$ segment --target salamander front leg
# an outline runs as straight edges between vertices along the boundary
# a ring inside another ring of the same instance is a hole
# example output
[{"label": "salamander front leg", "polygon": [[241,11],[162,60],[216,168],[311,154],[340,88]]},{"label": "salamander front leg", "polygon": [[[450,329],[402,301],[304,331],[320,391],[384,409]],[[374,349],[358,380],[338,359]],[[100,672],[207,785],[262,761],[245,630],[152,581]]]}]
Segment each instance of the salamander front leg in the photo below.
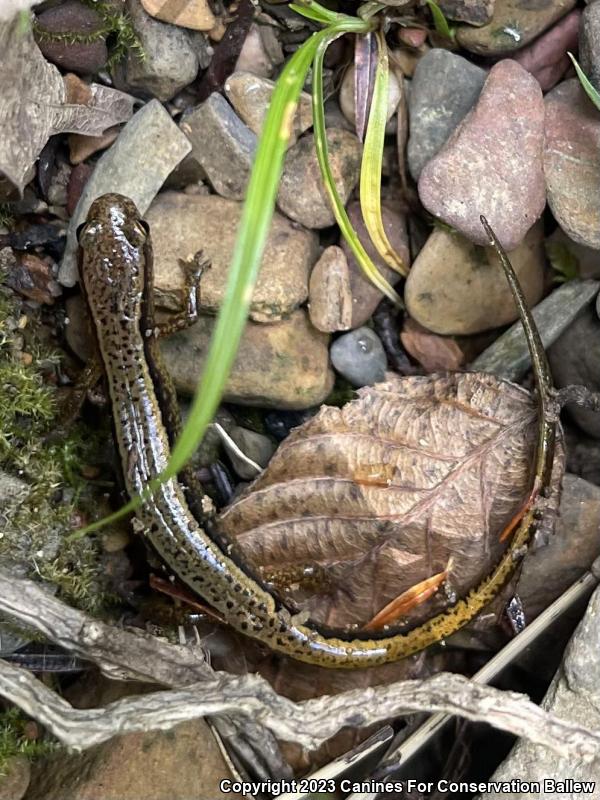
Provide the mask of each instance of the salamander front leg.
[{"label": "salamander front leg", "polygon": [[186,300],[186,307],[180,312],[170,316],[168,320],[157,322],[151,333],[159,338],[185,329],[197,321],[199,313],[200,282],[204,271],[210,268],[210,261],[204,257],[202,250],[198,252],[187,261],[180,259],[179,264],[184,274],[184,292]]}]

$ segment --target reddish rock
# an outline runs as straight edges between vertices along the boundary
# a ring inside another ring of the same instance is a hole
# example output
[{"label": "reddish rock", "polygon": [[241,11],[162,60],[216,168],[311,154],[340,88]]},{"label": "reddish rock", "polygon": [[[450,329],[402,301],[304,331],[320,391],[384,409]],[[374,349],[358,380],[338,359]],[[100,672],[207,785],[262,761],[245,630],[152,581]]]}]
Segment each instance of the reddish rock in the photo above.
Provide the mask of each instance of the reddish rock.
[{"label": "reddish rock", "polygon": [[545,205],[545,191],[542,161],[544,134],[544,104],[539,84],[526,70],[514,61],[506,59],[496,64],[490,72],[476,106],[466,117],[442,149],[423,169],[418,184],[419,196],[426,209],[478,245],[487,245],[488,241],[479,219],[481,214],[485,215],[505,248],[511,250],[517,247],[536,220],[540,217]]},{"label": "reddish rock", "polygon": [[67,198],[66,209],[68,214],[72,216],[84,188],[93,171],[93,167],[85,163],[81,163],[74,167],[71,173],[67,187]]},{"label": "reddish rock", "polygon": [[399,28],[398,35],[398,39],[400,42],[416,49],[420,48],[426,41],[427,37],[427,30],[419,28]]},{"label": "reddish rock", "polygon": [[546,96],[546,139],[544,155],[544,166],[549,204],[556,219],[567,235],[577,243],[600,250],[600,162],[598,155],[600,148],[600,115],[582,89],[577,78],[562,82]]},{"label": "reddish rock", "polygon": [[[108,57],[107,46],[103,37],[88,43],[70,43],[66,41],[49,41],[43,34],[37,33],[36,38],[41,51],[48,60],[65,69],[80,73],[95,73],[105,65]],[[61,5],[41,12],[37,17],[39,28],[50,33],[70,33],[91,35],[104,27],[103,20],[97,12],[77,0],[68,0]]]},{"label": "reddish rock", "polygon": [[576,9],[562,19],[547,32],[532,43],[515,54],[514,59],[537,79],[543,91],[551,89],[562,77],[570,65],[570,60],[566,51],[577,51],[577,45],[581,12]]}]

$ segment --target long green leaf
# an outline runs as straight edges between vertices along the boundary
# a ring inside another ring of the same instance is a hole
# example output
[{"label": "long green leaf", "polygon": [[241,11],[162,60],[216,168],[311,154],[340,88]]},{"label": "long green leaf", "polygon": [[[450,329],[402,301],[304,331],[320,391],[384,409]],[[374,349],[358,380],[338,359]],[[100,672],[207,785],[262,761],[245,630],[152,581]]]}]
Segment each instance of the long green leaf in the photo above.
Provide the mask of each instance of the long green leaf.
[{"label": "long green leaf", "polygon": [[432,14],[435,30],[441,35],[451,40],[454,40],[454,32],[450,27],[439,5],[433,0],[426,0]]},{"label": "long green leaf", "polygon": [[[291,57],[275,86],[254,162],[228,277],[227,288],[202,374],[187,421],[175,445],[167,468],[158,478],[151,482],[141,495],[132,499],[116,512],[70,535],[71,539],[85,535],[134,511],[164,482],[179,472],[198,446],[218,406],[233,363],[247,318],[249,307],[274,209],[277,191],[296,106],[307,74],[319,44],[331,36],[330,29],[326,28],[311,36]],[[366,23],[347,17],[336,30],[336,35],[341,35],[347,26],[360,30],[364,29]]]},{"label": "long green leaf", "polygon": [[571,52],[567,52],[575,68],[576,72],[584,90],[597,109],[600,110],[600,94],[590,81]]},{"label": "long green leaf", "polygon": [[389,77],[389,65],[386,41],[383,33],[377,32],[378,56],[374,88],[363,152],[360,181],[360,199],[362,213],[366,228],[377,251],[389,267],[406,276],[409,272],[401,257],[390,243],[384,228],[381,206],[381,178],[385,132],[387,117]]},{"label": "long green leaf", "polygon": [[313,66],[313,118],[316,152],[324,184],[338,225],[353,254],[367,278],[386,296],[397,305],[402,306],[402,300],[393,288],[381,274],[366,252],[357,234],[350,221],[336,186],[329,162],[325,123],[323,89],[323,62],[325,53],[329,45],[344,32],[333,28],[326,29],[327,36],[320,41],[316,50]]}]

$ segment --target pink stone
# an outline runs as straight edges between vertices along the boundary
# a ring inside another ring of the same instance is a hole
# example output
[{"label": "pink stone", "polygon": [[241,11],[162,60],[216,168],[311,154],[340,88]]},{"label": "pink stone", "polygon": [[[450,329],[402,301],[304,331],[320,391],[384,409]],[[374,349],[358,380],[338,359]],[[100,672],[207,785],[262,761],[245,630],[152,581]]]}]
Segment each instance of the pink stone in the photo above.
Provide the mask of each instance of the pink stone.
[{"label": "pink stone", "polygon": [[424,44],[427,38],[427,30],[418,28],[399,28],[398,39],[403,43],[413,48],[418,49]]},{"label": "pink stone", "polygon": [[480,222],[480,214],[485,215],[504,247],[510,251],[519,245],[527,232],[542,213],[545,205],[545,187],[542,163],[544,135],[544,105],[540,85],[521,65],[507,58],[497,63],[490,72],[477,103],[436,156],[427,163],[421,174],[418,185],[419,196],[426,209],[476,244],[485,245],[489,243]]},{"label": "pink stone", "polygon": [[516,53],[513,58],[537,79],[543,91],[551,89],[565,73],[570,64],[567,51],[575,52],[577,48],[581,12],[577,8],[564,17],[548,31],[532,43]]}]

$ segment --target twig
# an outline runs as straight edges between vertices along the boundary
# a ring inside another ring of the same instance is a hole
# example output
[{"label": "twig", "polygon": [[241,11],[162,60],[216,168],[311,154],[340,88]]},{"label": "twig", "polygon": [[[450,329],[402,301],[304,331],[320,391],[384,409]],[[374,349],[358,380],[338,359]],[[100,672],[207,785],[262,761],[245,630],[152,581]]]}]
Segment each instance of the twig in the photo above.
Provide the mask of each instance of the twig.
[{"label": "twig", "polygon": [[[67,746],[81,750],[122,733],[170,728],[188,719],[227,713],[237,720],[249,719],[282,740],[293,741],[314,750],[344,726],[363,728],[388,718],[426,711],[441,711],[488,724],[552,749],[560,756],[587,761],[600,756],[600,733],[591,732],[542,710],[523,695],[476,684],[461,676],[443,673],[423,681],[415,680],[362,689],[296,703],[278,695],[264,679],[256,675],[237,676],[212,671],[207,664],[194,662],[188,650],[104,625],[52,598],[30,581],[11,579],[0,570],[0,610],[46,634],[52,640],[108,667],[113,674],[121,667],[127,675],[144,676],[155,681],[173,683],[172,669],[181,678],[176,659],[183,657],[187,674],[198,670],[201,680],[185,688],[126,698],[103,708],[76,710],[28,672],[0,660],[0,694],[38,720]],[[163,670],[156,653],[167,660],[167,669]],[[134,653],[119,648],[133,643]]]},{"label": "twig", "polygon": [[116,735],[157,729],[165,730],[190,719],[221,714],[244,715],[261,724],[281,740],[296,742],[312,751],[345,726],[363,728],[387,718],[426,711],[442,711],[489,724],[549,748],[562,757],[590,761],[600,755],[600,735],[558,718],[541,709],[523,695],[474,684],[462,676],[443,673],[422,681],[416,680],[352,691],[298,703],[279,696],[264,679],[256,675],[234,676],[224,673],[215,673],[215,678],[180,690],[159,691],[153,694],[126,698],[102,708],[75,709],[29,673],[4,661],[0,661],[0,694],[37,719],[64,744],[78,750],[89,748]]}]

